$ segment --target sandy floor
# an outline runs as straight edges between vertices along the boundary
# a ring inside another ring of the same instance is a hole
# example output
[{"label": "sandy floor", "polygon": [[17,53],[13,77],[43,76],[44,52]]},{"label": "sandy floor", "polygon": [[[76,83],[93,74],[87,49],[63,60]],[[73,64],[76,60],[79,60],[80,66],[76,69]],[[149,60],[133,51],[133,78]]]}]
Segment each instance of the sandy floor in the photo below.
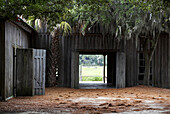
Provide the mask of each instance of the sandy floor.
[{"label": "sandy floor", "polygon": [[162,112],[169,111],[170,113],[170,89],[162,89],[158,88],[141,86],[137,86],[137,87],[126,88],[122,89],[81,89],[59,88],[46,88],[46,95],[44,96],[24,97],[20,97],[14,98],[6,102],[0,102],[0,112],[25,112],[34,113],[32,112],[40,113],[44,112],[45,113],[73,113],[78,114],[83,113],[110,113],[127,112],[131,113],[132,112],[138,112],[142,111],[147,113],[150,112]]}]

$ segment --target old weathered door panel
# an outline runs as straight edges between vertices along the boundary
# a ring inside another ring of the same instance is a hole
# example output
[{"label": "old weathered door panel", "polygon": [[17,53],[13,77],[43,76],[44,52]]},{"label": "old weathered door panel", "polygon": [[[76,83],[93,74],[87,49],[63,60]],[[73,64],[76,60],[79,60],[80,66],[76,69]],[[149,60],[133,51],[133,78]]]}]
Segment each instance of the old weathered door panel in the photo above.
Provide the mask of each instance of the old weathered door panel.
[{"label": "old weathered door panel", "polygon": [[40,95],[44,95],[45,93],[45,75],[46,57],[46,52],[45,50],[33,49],[17,49],[17,58],[16,65],[17,63],[16,74],[17,80],[16,85],[17,83],[16,90],[16,95],[19,96],[27,96]]}]

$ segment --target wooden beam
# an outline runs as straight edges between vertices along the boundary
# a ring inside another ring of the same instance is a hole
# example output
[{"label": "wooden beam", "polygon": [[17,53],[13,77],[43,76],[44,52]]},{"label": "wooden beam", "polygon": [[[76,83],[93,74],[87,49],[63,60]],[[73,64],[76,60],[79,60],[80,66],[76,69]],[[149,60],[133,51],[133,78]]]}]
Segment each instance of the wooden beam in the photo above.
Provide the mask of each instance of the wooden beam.
[{"label": "wooden beam", "polygon": [[106,55],[102,55],[104,56],[104,65],[103,76],[103,80],[105,84],[105,59]]},{"label": "wooden beam", "polygon": [[116,88],[125,88],[125,73],[126,67],[125,69],[126,63],[126,58],[125,53],[121,52],[117,52],[116,61]]}]

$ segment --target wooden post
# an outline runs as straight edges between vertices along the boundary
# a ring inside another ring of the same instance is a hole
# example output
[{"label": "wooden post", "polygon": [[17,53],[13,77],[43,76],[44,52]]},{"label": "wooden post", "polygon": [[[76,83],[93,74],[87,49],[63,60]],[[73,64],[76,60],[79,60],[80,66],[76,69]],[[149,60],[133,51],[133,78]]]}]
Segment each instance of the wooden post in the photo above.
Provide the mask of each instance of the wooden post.
[{"label": "wooden post", "polygon": [[79,53],[77,52],[73,52],[72,54],[71,67],[71,88],[78,88],[79,86]]},{"label": "wooden post", "polygon": [[79,65],[79,73],[80,81],[82,81],[82,65]]},{"label": "wooden post", "polygon": [[103,76],[103,80],[105,84],[105,59],[106,55],[102,55],[104,56],[104,65]]},{"label": "wooden post", "polygon": [[126,67],[125,69],[126,63],[126,58],[125,53],[121,52],[117,52],[116,63],[116,88],[125,88],[125,73]]}]

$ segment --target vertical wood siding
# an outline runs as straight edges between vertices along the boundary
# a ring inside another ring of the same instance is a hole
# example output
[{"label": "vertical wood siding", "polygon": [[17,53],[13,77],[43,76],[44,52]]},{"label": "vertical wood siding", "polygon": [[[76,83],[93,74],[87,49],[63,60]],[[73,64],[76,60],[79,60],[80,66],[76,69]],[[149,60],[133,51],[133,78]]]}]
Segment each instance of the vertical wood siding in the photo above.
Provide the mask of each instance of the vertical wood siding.
[{"label": "vertical wood siding", "polygon": [[[87,52],[91,50],[96,51],[96,52],[102,50],[106,52],[109,50],[112,50],[112,52],[118,52],[122,51],[125,52],[126,56],[126,61],[125,65],[126,71],[125,78],[126,82],[126,86],[132,86],[137,85],[137,74],[138,76],[137,66],[138,62],[137,61],[137,50],[135,45],[135,41],[134,39],[128,40],[126,43],[124,40],[121,40],[119,43],[118,40],[111,35],[107,35],[103,36],[103,32],[107,33],[106,32],[108,31],[104,29],[105,27],[100,24],[96,24],[95,26],[90,29],[90,31],[86,31],[85,37],[79,33],[79,29],[77,29],[73,28],[73,34],[63,37],[60,38],[60,53],[61,55],[59,69],[59,86],[66,87],[70,87],[71,85],[71,73],[72,69],[71,67],[72,57],[71,53],[76,52],[81,52],[82,50],[86,50]],[[116,65],[111,65],[111,67],[114,67]],[[126,44],[126,46],[125,47],[125,42]],[[116,64],[116,62],[113,63]],[[110,68],[113,69],[115,68]]]},{"label": "vertical wood siding", "polygon": [[108,50],[112,50],[112,52],[117,51],[120,49],[119,44],[118,46],[118,41],[117,41],[109,36],[107,36],[103,37],[103,35],[99,33],[88,33],[84,36],[75,33],[75,34],[60,38],[60,53],[61,55],[59,69],[59,86],[66,87],[71,87],[71,80],[72,64],[71,66],[72,58],[72,53],[78,51],[78,52],[82,50],[88,50],[86,51],[92,50],[98,52],[96,51],[104,50],[107,52]]},{"label": "vertical wood siding", "polygon": [[14,59],[13,54],[13,50],[16,48],[29,48],[31,43],[31,35],[27,32],[17,26],[11,22],[7,21],[5,23],[5,76],[4,74],[5,78],[5,99],[9,98],[9,97],[13,96],[13,68],[14,70],[13,65]]},{"label": "vertical wood siding", "polygon": [[166,88],[170,88],[170,38],[168,34],[162,34],[160,37],[158,44],[153,57],[153,78],[152,83],[153,81],[153,86]]},{"label": "vertical wood siding", "polygon": [[126,71],[125,73],[126,67],[125,63],[126,65],[126,56],[124,52],[117,52],[116,59],[117,62],[116,67],[116,88],[125,88],[125,77]]},{"label": "vertical wood siding", "polygon": [[126,43],[126,53],[125,51],[126,55],[126,87],[134,86],[138,84],[137,83],[138,79],[137,80],[138,74],[138,69],[137,71],[138,67],[138,63],[137,50],[135,43],[135,40],[133,39],[129,39],[131,40],[127,40]]},{"label": "vertical wood siding", "polygon": [[34,48],[39,49],[45,49],[49,50],[50,49],[51,39],[51,35],[48,33],[39,33],[39,34],[34,40],[34,44],[35,42],[34,46],[35,44]]},{"label": "vertical wood siding", "polygon": [[0,29],[0,101],[3,97],[3,101],[5,97],[5,91],[4,93],[5,86],[4,88],[5,83],[4,85],[5,79],[4,80],[5,76],[4,78],[5,72],[5,24],[3,20],[0,20],[0,26],[1,24]]}]

